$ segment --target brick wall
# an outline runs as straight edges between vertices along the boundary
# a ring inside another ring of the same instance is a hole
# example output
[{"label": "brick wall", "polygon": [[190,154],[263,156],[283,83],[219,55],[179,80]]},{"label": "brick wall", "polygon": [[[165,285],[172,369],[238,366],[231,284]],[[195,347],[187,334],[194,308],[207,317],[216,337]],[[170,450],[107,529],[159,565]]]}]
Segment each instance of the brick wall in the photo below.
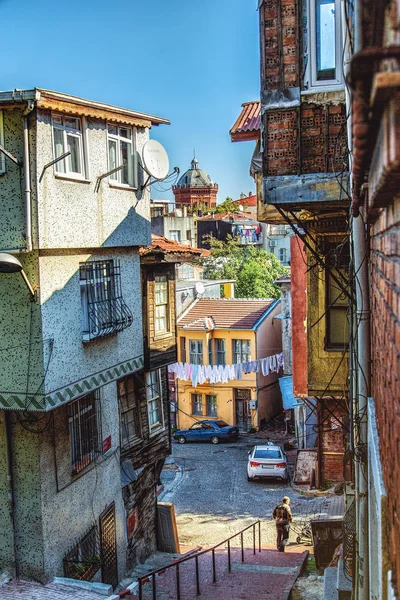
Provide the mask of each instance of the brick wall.
[{"label": "brick wall", "polygon": [[269,111],[264,115],[264,124],[266,135],[266,176],[297,175],[303,173],[316,173],[339,172],[347,169],[347,144],[346,121],[346,109],[344,104],[315,104],[303,102],[300,108],[285,110],[278,109]]},{"label": "brick wall", "polygon": [[321,477],[323,482],[340,482],[344,480],[344,454],[345,450],[344,435],[347,425],[347,410],[344,404],[341,406],[336,399],[325,399],[326,408],[323,406],[319,413],[320,452],[321,468]]},{"label": "brick wall", "polygon": [[389,544],[390,565],[399,590],[400,566],[400,554],[398,550],[400,535],[400,413],[400,366],[399,362],[400,348],[400,240],[399,236],[400,220],[400,199],[397,199],[383,211],[371,230],[371,310],[372,394],[375,400],[380,441],[381,460],[388,501],[387,514],[387,533]]}]

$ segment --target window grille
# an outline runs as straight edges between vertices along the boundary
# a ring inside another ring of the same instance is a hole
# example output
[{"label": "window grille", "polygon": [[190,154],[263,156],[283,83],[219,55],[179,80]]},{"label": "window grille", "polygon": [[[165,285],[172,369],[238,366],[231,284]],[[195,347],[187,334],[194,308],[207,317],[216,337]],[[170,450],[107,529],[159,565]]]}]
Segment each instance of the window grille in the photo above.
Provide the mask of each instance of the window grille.
[{"label": "window grille", "polygon": [[90,581],[101,567],[101,558],[99,536],[99,532],[95,523],[71,549],[64,557],[63,562],[64,577],[81,580]]},{"label": "window grille", "polygon": [[72,469],[73,473],[78,473],[90,464],[101,452],[101,431],[100,404],[98,391],[95,391],[73,402],[68,405],[68,413],[70,440]]},{"label": "window grille", "polygon": [[85,341],[117,333],[130,326],[133,320],[132,314],[122,298],[120,267],[119,261],[107,260],[101,261],[88,262],[80,265],[81,302],[82,306],[82,320],[83,340]]},{"label": "window grille", "polygon": [[343,521],[343,564],[345,575],[350,579],[352,578],[356,547],[356,507],[354,499],[345,513]]}]

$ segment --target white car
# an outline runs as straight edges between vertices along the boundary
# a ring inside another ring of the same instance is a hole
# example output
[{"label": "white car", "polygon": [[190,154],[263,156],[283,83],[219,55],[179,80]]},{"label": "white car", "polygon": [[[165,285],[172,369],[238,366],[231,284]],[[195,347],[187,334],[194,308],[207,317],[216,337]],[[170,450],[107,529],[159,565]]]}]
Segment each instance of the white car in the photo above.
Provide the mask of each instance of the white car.
[{"label": "white car", "polygon": [[279,478],[285,481],[288,479],[287,460],[285,455],[280,446],[269,444],[265,445],[255,446],[249,453],[247,469],[247,476],[249,481],[251,481],[258,477],[262,477]]}]

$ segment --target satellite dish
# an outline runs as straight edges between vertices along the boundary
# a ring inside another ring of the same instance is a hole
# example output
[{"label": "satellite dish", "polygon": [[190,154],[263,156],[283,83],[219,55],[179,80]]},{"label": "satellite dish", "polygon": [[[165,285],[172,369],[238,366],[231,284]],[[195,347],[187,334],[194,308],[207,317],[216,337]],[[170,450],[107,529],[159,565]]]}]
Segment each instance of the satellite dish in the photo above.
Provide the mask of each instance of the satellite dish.
[{"label": "satellite dish", "polygon": [[201,295],[204,293],[205,289],[204,285],[201,281],[197,281],[195,285],[195,290],[197,295]]},{"label": "satellite dish", "polygon": [[144,145],[142,151],[142,159],[144,168],[148,174],[158,180],[164,179],[168,175],[169,167],[169,163],[168,156],[163,146],[157,140],[148,140]]}]

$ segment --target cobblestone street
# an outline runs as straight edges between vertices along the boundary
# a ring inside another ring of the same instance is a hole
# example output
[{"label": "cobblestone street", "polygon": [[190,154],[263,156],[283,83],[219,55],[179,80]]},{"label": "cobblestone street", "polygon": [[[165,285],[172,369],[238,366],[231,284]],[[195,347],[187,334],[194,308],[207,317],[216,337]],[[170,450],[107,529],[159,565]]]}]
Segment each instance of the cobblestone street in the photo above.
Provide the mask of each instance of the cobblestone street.
[{"label": "cobblestone street", "polygon": [[[275,526],[270,513],[285,494],[291,498],[291,507],[295,522],[309,520],[314,516],[336,508],[340,511],[341,498],[334,496],[305,496],[295,492],[290,485],[274,480],[248,482],[246,469],[248,451],[257,443],[262,444],[264,440],[251,437],[241,437],[238,442],[221,444],[217,446],[210,444],[173,444],[173,455],[175,463],[167,466],[162,476],[164,491],[160,496],[160,500],[174,503],[180,543],[191,546],[215,544],[235,533],[258,519],[262,519],[262,545],[275,547]],[[296,544],[296,532],[292,530],[290,538],[290,544]]]}]

